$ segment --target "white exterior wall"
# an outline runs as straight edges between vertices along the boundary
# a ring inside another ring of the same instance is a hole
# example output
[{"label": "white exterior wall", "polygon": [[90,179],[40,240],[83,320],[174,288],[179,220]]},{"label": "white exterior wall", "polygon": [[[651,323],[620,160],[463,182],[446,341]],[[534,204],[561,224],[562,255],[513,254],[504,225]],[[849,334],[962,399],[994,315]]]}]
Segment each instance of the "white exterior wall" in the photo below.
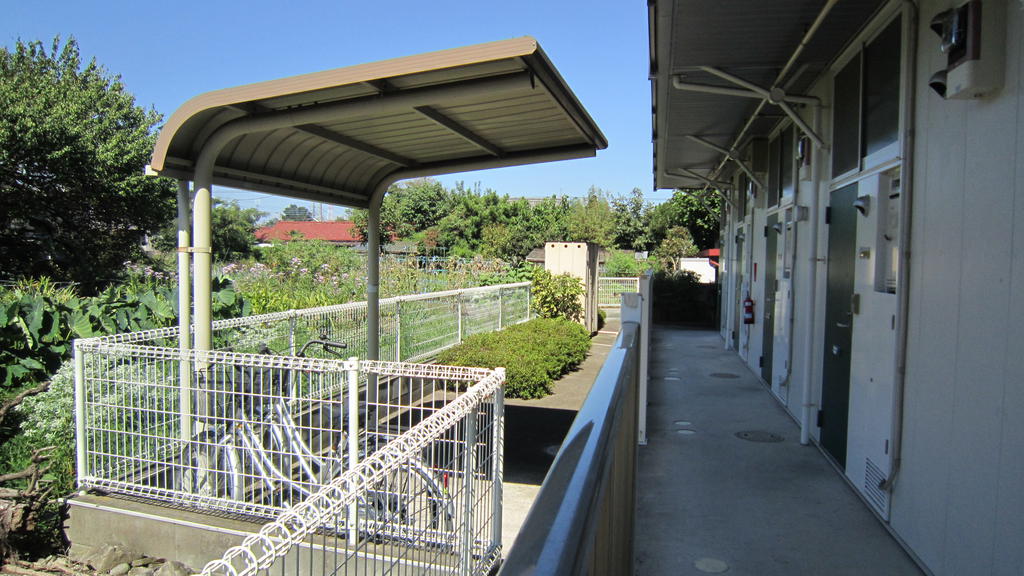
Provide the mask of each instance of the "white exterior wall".
[{"label": "white exterior wall", "polygon": [[[934,575],[986,574],[1024,575],[1024,90],[1024,3],[1011,1],[984,0],[986,10],[996,5],[1007,13],[1006,74],[1004,89],[987,99],[972,101],[943,100],[928,88],[928,77],[944,65],[938,38],[927,26],[934,15],[961,2],[923,0],[917,22],[918,52],[915,85],[912,233],[910,266],[907,364],[901,464],[889,504],[887,521],[895,534]],[[861,295],[861,313],[854,318],[847,476],[854,488],[865,491],[865,455],[889,475],[888,450],[892,442],[893,404],[889,401],[895,388],[896,296],[874,290],[871,258],[856,261],[855,292]],[[775,390],[781,404],[799,421],[804,387],[811,387],[811,437],[817,439],[820,433],[813,421],[821,396],[828,238],[824,216],[831,192],[830,159],[824,152],[818,189],[819,213],[797,223],[791,368],[784,390]],[[758,306],[753,326],[740,325],[739,352],[756,375],[762,346],[765,208],[762,194],[755,202],[754,218],[746,230],[745,280],[752,280],[751,254],[758,267],[757,280],[748,287]],[[824,102],[819,133],[827,143],[831,141],[832,72],[827,72],[811,92]],[[875,219],[858,217],[857,246],[870,247],[875,258]],[[737,215],[731,211],[721,262],[734,263]],[[816,279],[807,277],[811,253],[810,218],[818,218]],[[809,206],[815,183],[798,179],[796,205]],[[732,301],[723,302],[723,336],[729,344],[728,308],[746,296],[745,288],[738,288]],[[809,292],[815,290],[811,347],[805,346]],[[859,195],[869,195],[877,208],[879,195],[870,177],[860,180]],[[810,381],[804,381],[802,367],[810,355]],[[800,113],[811,123],[810,109]]]},{"label": "white exterior wall", "polygon": [[997,95],[980,101],[944,101],[925,87],[929,74],[942,66],[937,37],[926,27],[932,16],[952,4],[927,0],[921,7],[916,106],[917,124],[908,355],[903,462],[893,499],[892,527],[935,574],[1024,574],[1024,99],[1022,95],[1022,6],[1012,0],[1005,5],[1007,29],[1005,86]]}]

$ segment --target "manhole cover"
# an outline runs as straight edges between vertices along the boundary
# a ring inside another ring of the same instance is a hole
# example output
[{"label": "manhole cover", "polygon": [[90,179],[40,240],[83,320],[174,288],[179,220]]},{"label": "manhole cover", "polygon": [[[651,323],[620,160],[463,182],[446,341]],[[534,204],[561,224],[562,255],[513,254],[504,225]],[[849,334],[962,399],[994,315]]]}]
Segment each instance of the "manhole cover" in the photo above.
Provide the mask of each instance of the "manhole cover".
[{"label": "manhole cover", "polygon": [[774,443],[781,442],[785,439],[780,435],[765,431],[743,431],[735,433],[735,436],[741,439],[753,442],[768,443]]},{"label": "manhole cover", "polygon": [[678,420],[674,421],[674,424],[678,426],[690,426],[691,422],[690,421],[682,420]]},{"label": "manhole cover", "polygon": [[689,429],[680,429],[676,430],[676,432],[681,435],[693,435],[697,433],[693,430]]},{"label": "manhole cover", "polygon": [[711,373],[709,376],[713,378],[728,379],[734,379],[739,378],[739,375],[733,373],[721,372],[717,372],[715,373]]}]

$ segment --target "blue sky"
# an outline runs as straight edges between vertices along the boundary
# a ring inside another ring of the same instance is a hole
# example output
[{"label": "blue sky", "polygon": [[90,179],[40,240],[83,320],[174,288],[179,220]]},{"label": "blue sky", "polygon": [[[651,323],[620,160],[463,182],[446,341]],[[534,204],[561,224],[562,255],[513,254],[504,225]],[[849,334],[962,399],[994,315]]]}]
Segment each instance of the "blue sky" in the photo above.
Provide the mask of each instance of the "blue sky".
[{"label": "blue sky", "polygon": [[[56,35],[76,37],[84,58],[94,57],[111,72],[119,74],[140,105],[153,107],[166,117],[190,97],[211,90],[377,60],[526,35],[534,36],[609,139],[609,147],[595,158],[444,176],[440,180],[451,187],[457,179],[512,196],[583,195],[592,184],[620,196],[638,186],[652,202],[669,197],[670,191],[652,192],[646,5],[640,0],[550,0],[513,2],[433,0],[355,0],[270,2],[264,1],[230,2],[217,0],[164,2],[0,0],[0,41],[9,48],[17,39],[50,41]],[[243,204],[275,214],[293,200],[245,191],[229,192],[222,187],[215,196],[238,199]],[[340,216],[341,210],[324,208],[324,215]]]}]

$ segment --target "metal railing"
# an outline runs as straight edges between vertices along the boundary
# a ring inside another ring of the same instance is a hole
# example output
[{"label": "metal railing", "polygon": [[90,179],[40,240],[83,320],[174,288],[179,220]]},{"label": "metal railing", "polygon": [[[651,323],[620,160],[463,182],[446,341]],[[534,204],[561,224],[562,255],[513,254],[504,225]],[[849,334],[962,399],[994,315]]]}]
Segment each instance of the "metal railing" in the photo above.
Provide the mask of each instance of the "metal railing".
[{"label": "metal railing", "polygon": [[621,294],[626,293],[634,293],[639,291],[639,277],[598,277],[598,302],[600,308],[616,308],[620,307]]},{"label": "metal railing", "polygon": [[[214,324],[215,351],[180,351],[177,346],[178,329],[169,328],[75,341],[77,474],[79,486],[160,501],[178,507],[268,519],[277,517],[359,470],[361,484],[347,503],[349,514],[330,533],[358,549],[360,542],[389,543],[392,556],[397,549],[445,551],[430,564],[464,567],[497,556],[493,548],[500,543],[500,424],[502,416],[500,390],[474,408],[476,416],[442,430],[427,442],[420,431],[415,455],[398,464],[389,459],[383,476],[367,476],[360,462],[370,462],[394,442],[406,448],[412,440],[404,436],[462,397],[457,393],[496,376],[493,371],[377,361],[357,361],[366,349],[365,302],[219,321]],[[529,319],[529,283],[523,283],[382,300],[381,354],[385,359],[425,359],[475,333],[493,330]]]},{"label": "metal railing", "polygon": [[[434,381],[432,400],[414,407],[390,404],[388,412],[398,419],[418,422],[302,501],[290,507],[244,541],[204,567],[202,575],[248,576],[260,573],[317,575],[324,574],[488,574],[499,561],[501,536],[503,371],[369,362],[364,366],[382,379],[388,377],[415,382]],[[441,407],[421,413],[421,407],[436,401],[438,391],[448,388],[447,383],[477,381]]]},{"label": "metal railing", "polygon": [[640,381],[642,328],[637,318],[626,316],[616,342],[565,439],[545,479],[540,491],[500,572],[500,576],[537,575],[617,575],[633,573],[634,527],[636,490],[635,486],[639,429],[639,407],[642,385]]},{"label": "metal railing", "polygon": [[[392,361],[419,361],[429,357],[473,334],[497,330],[530,319],[530,282],[518,283],[380,299],[380,359]],[[266,348],[277,353],[295,353],[304,341],[321,336],[346,343],[350,355],[365,358],[367,349],[366,302],[352,303],[221,320],[213,322],[213,347],[218,350],[257,353]],[[177,347],[178,327],[160,329],[107,336],[84,341]]]},{"label": "metal railing", "polygon": [[356,573],[390,573],[381,567],[419,566],[431,573],[486,574],[500,558],[502,471],[503,371],[418,364],[216,352],[189,352],[184,360],[199,369],[184,389],[176,374],[184,359],[176,349],[130,344],[79,341],[77,348],[80,378],[76,392],[80,486],[160,501],[175,507],[276,520],[209,568],[208,573],[247,574],[292,562],[343,564]]}]

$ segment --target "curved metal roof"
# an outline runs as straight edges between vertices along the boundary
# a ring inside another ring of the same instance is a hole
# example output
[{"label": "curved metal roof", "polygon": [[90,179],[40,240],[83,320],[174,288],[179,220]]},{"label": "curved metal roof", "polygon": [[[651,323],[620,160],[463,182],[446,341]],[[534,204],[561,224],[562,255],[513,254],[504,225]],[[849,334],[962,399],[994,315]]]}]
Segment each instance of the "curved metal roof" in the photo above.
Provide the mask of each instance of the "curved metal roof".
[{"label": "curved metal roof", "polygon": [[157,140],[150,168],[154,174],[192,181],[196,161],[206,144],[221,145],[214,164],[212,183],[293,197],[360,207],[367,206],[375,190],[399,179],[589,156],[608,146],[606,139],[533,38],[524,37],[302,75],[205,93],[186,102],[168,119]]}]

